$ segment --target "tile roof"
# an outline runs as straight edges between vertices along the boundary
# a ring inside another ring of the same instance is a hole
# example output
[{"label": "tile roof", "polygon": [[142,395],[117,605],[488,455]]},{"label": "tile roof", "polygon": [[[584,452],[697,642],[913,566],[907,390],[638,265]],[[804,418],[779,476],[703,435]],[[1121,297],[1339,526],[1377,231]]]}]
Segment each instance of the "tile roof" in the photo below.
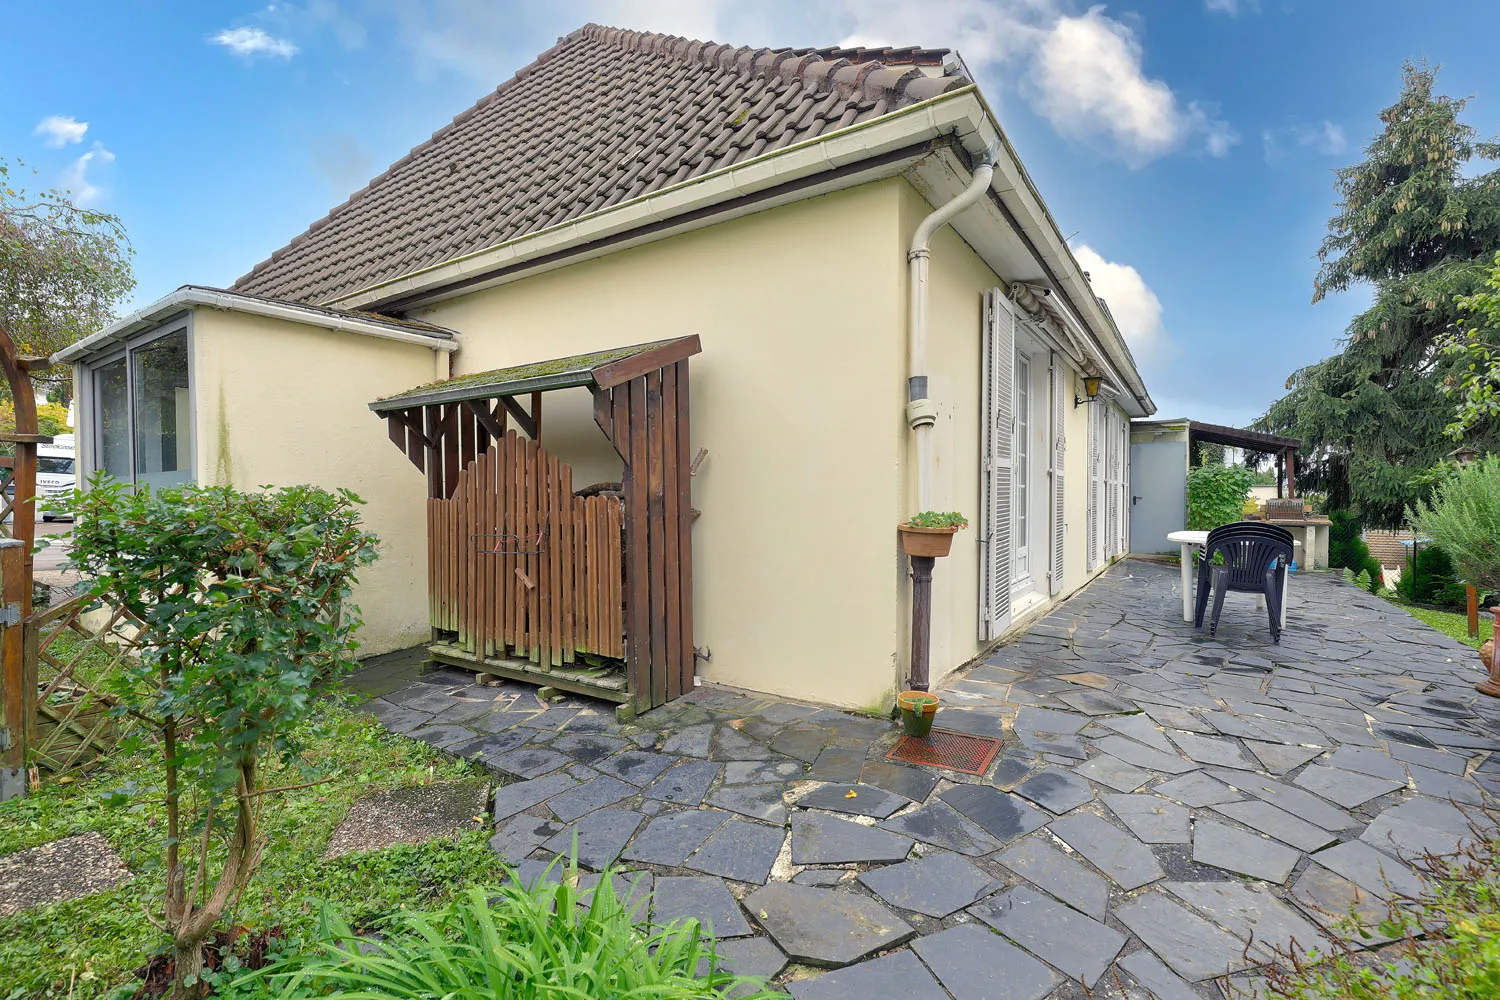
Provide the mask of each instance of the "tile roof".
[{"label": "tile roof", "polygon": [[342,295],[523,236],[789,145],[872,119],[971,82],[945,62],[947,49],[893,48],[754,49],[588,24],[568,35],[237,282],[232,290],[322,304]]}]

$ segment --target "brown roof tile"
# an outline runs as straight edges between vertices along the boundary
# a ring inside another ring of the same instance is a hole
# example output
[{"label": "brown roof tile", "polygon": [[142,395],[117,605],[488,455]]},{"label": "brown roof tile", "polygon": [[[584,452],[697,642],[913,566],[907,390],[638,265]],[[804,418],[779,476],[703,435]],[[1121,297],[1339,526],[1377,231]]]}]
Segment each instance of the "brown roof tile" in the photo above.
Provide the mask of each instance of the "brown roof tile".
[{"label": "brown roof tile", "polygon": [[912,48],[751,49],[589,24],[569,34],[281,249],[236,282],[232,290],[323,304],[351,292],[523,236],[789,145],[862,122],[969,83],[945,66],[947,50]]}]

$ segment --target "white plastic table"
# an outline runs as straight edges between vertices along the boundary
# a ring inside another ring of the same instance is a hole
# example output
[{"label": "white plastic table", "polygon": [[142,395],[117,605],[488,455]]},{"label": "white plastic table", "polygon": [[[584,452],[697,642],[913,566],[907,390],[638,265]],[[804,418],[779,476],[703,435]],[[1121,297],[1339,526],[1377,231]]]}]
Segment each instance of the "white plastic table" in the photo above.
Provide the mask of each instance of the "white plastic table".
[{"label": "white plastic table", "polygon": [[[1181,555],[1180,569],[1183,598],[1183,621],[1190,622],[1194,619],[1193,608],[1194,573],[1192,567],[1193,555],[1205,548],[1209,531],[1182,530],[1169,533],[1166,539],[1180,545]],[[1281,625],[1285,628],[1286,612],[1287,580],[1284,576],[1281,612]],[[1294,540],[1294,560],[1296,550],[1301,548],[1301,543]]]}]

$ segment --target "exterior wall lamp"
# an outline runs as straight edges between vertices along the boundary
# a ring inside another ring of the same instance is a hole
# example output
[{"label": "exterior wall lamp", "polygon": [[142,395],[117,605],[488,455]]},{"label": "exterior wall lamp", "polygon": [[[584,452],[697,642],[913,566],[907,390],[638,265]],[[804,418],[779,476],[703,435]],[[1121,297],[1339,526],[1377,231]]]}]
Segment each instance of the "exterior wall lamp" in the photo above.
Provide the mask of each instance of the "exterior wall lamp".
[{"label": "exterior wall lamp", "polygon": [[1075,396],[1074,404],[1075,408],[1086,403],[1096,402],[1102,381],[1102,376],[1084,376],[1083,380],[1085,397]]}]

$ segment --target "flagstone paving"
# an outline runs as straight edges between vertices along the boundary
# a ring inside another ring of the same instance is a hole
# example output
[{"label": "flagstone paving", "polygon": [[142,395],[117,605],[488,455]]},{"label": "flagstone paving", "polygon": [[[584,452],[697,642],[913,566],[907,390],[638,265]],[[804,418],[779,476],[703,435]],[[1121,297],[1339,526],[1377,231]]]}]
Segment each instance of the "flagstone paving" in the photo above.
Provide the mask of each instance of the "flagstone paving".
[{"label": "flagstone paving", "polygon": [[1251,602],[1229,602],[1216,639],[1181,621],[1175,568],[1127,560],[943,687],[937,726],[1005,740],[987,774],[976,776],[886,761],[900,731],[894,723],[708,685],[627,725],[608,706],[573,697],[547,704],[525,685],[478,686],[471,674],[445,669],[414,677],[373,668],[356,680],[378,695],[365,709],[390,728],[478,762],[506,783],[493,796],[494,848],[528,880],[541,877],[549,859],[576,849],[585,869],[621,868],[658,923],[696,915],[723,936],[721,963],[735,972],[772,976],[795,997],[1079,998],[1088,990],[1182,1000],[1218,998],[1276,944],[1328,949],[1331,936],[1359,949],[1383,943],[1336,926],[1352,908],[1374,924],[1384,913],[1383,897],[1419,884],[1409,861],[1422,851],[1453,851],[1485,817],[1476,807],[1500,790],[1500,704],[1472,689],[1480,674],[1475,652],[1332,575],[1294,578],[1283,642],[1274,646]]}]

